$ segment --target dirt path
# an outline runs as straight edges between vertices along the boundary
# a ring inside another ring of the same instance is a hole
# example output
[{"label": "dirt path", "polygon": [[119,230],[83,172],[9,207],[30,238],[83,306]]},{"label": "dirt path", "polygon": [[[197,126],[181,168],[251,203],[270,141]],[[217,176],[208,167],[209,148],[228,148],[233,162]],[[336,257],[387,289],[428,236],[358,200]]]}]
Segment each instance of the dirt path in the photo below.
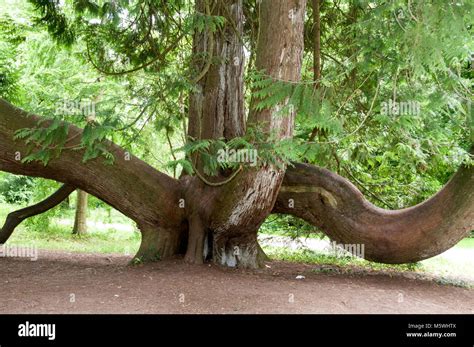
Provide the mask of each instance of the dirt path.
[{"label": "dirt path", "polygon": [[[275,262],[269,263],[269,267],[255,271],[223,269],[214,265],[192,266],[185,264],[180,260],[137,266],[127,266],[128,257],[40,251],[42,256],[36,262],[18,258],[0,258],[0,313],[474,313],[474,290],[439,285],[429,281],[406,278],[402,276],[372,275],[333,275],[314,272],[315,265],[294,264]],[[299,275],[303,275],[306,279],[295,279]]]}]

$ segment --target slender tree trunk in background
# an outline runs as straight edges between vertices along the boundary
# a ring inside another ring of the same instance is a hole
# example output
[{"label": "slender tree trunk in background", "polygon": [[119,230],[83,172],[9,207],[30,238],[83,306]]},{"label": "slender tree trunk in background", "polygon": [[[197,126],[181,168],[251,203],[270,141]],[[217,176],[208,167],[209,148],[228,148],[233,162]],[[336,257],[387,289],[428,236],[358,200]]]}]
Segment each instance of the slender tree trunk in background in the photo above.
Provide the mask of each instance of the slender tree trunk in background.
[{"label": "slender tree trunk in background", "polygon": [[75,220],[73,230],[73,234],[82,235],[87,233],[87,224],[88,202],[88,195],[85,191],[81,190],[77,190],[77,200],[76,207]]},{"label": "slender tree trunk in background", "polygon": [[313,53],[313,68],[314,72],[313,73],[315,84],[315,88],[318,88],[320,83],[319,81],[321,77],[321,42],[320,13],[320,6],[321,0],[312,0],[313,16],[313,42],[314,46]]},{"label": "slender tree trunk in background", "polygon": [[[357,70],[355,67],[358,61],[357,54],[357,47],[353,43],[355,39],[356,33],[354,33],[348,37],[350,49],[349,47],[349,56],[351,61],[354,66],[350,74],[350,77],[354,91],[357,87]],[[348,22],[349,20],[349,25],[353,25],[353,24],[357,23],[357,19],[359,15],[359,7],[357,1],[350,1],[350,7],[348,15],[349,17]]]},{"label": "slender tree trunk in background", "polygon": [[[314,90],[318,89],[320,85],[321,71],[321,45],[320,40],[321,36],[320,21],[320,4],[321,0],[312,0],[313,20],[313,72]],[[309,136],[308,141],[310,142],[314,140],[320,130],[318,127],[314,127]]]}]

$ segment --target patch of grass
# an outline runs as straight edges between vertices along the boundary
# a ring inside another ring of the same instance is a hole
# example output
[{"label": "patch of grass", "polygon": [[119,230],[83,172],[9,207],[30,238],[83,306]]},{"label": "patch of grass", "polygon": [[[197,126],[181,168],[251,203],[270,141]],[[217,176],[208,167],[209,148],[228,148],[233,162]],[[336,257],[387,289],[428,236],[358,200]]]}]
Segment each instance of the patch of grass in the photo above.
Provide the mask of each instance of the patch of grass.
[{"label": "patch of grass", "polygon": [[6,217],[9,213],[22,208],[22,207],[26,207],[16,204],[9,204],[1,202],[0,203],[0,215],[1,223],[3,224],[4,220],[5,222]]},{"label": "patch of grass", "polygon": [[[438,255],[438,256],[422,261],[425,271],[431,273],[436,276],[449,282],[451,282],[455,279],[462,282],[468,282],[468,281],[474,285],[473,277],[474,257],[471,255],[467,255],[463,258],[447,258],[442,255]],[[459,250],[465,251],[467,248],[459,248]]]},{"label": "patch of grass", "polygon": [[321,239],[326,236],[323,234],[313,226],[302,220],[298,218],[292,216],[286,215],[270,215],[261,226],[259,230],[259,233],[268,235],[289,237],[293,239],[302,237],[303,238],[308,238]]},{"label": "patch of grass", "polygon": [[462,279],[449,277],[437,277],[433,280],[437,283],[441,285],[449,285],[462,288],[472,289],[474,288],[474,284],[470,282],[466,281]]},{"label": "patch of grass", "polygon": [[[51,250],[62,250],[70,252],[97,253],[113,253],[129,255],[134,255],[138,250],[141,239],[141,235],[127,218],[114,210],[112,220],[122,222],[110,225],[104,224],[101,222],[108,219],[108,211],[101,209],[95,209],[90,211],[88,222],[93,225],[88,227],[88,233],[84,235],[73,235],[72,232],[74,213],[61,213],[61,218],[51,218],[49,225],[43,226],[33,223],[29,224],[25,223],[20,224],[15,230],[8,242],[9,245],[28,246],[35,245],[38,249]],[[18,205],[0,204],[0,218],[1,224],[6,219],[7,214],[23,207]]]},{"label": "patch of grass", "polygon": [[[367,270],[376,271],[388,270],[393,271],[418,271],[422,269],[422,265],[420,263],[398,264],[384,264],[367,261],[367,260],[355,257],[345,256],[344,257],[319,253],[307,249],[297,250],[290,250],[282,248],[272,247],[264,247],[263,249],[270,258],[284,261],[297,262],[321,265],[329,265],[340,268],[351,267],[355,267],[362,268]],[[320,272],[333,272],[334,269],[327,267],[322,267]]]},{"label": "patch of grass", "polygon": [[128,238],[120,237],[116,237],[113,232],[109,231],[101,233],[90,233],[86,235],[73,235],[70,229],[62,226],[52,225],[47,231],[41,232],[29,230],[25,228],[18,229],[8,242],[11,245],[25,246],[35,245],[38,249],[53,250],[62,250],[70,252],[97,253],[118,253],[128,255],[134,255],[138,250],[140,242],[140,234],[136,232],[131,232]]},{"label": "patch of grass", "polygon": [[457,247],[468,249],[474,249],[474,239],[473,237],[469,237],[460,241],[456,246]]}]

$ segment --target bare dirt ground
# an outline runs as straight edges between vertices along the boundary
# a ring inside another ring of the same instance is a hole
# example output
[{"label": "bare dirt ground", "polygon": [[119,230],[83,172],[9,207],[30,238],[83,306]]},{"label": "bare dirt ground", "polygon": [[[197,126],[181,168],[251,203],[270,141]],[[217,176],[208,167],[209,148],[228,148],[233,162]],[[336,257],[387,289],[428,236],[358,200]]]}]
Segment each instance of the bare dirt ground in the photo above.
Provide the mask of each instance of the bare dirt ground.
[{"label": "bare dirt ground", "polygon": [[[433,282],[399,275],[373,274],[330,274],[314,271],[318,266],[279,262],[271,262],[262,270],[223,269],[214,265],[190,266],[179,259],[144,265],[128,266],[129,257],[42,251],[41,256],[36,262],[19,258],[0,258],[0,313],[238,313],[474,313],[474,290],[438,284]],[[297,275],[305,276],[305,279],[295,279]]]}]

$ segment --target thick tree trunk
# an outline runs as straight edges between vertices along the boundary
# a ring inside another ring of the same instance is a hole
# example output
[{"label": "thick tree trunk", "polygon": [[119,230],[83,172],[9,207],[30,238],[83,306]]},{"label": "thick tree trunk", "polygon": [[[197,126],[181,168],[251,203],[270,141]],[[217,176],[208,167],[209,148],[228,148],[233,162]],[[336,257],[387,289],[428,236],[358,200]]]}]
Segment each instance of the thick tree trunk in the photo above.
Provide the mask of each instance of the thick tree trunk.
[{"label": "thick tree trunk", "polygon": [[[202,180],[194,178],[190,180],[186,202],[190,207],[188,211],[189,235],[186,261],[193,263],[203,263],[204,249],[212,248],[213,260],[217,263],[229,266],[257,267],[262,264],[263,254],[257,242],[257,233],[260,226],[271,211],[285,172],[270,165],[259,169],[245,169],[229,183],[219,187],[211,186]],[[243,17],[242,0],[219,1],[213,14],[225,16],[227,20],[224,30],[213,34],[197,34],[194,39],[194,48],[196,53],[204,51],[217,55],[211,60],[219,62],[210,66],[205,77],[198,84],[197,92],[192,95],[190,102],[190,124],[188,133],[195,138],[217,139],[224,137],[228,139],[244,134],[243,64],[244,60],[242,39],[243,35]],[[273,78],[291,81],[299,81],[303,50],[303,29],[306,0],[277,1],[263,0],[260,6],[261,16],[259,40],[257,46],[256,68]],[[294,114],[284,117],[277,114],[276,109],[269,109],[257,112],[251,109],[248,122],[253,126],[262,125],[268,136],[274,130],[280,138],[292,137]],[[197,1],[197,9],[202,10],[203,2]],[[258,101],[253,99],[252,105]]]},{"label": "thick tree trunk", "polygon": [[[244,88],[243,77],[245,62],[244,48],[242,43],[244,18],[242,0],[224,0],[214,1],[196,0],[196,11],[202,13],[210,11],[212,16],[220,16],[226,18],[226,23],[222,31],[211,33],[207,31],[195,34],[193,48],[194,57],[193,68],[197,77],[195,91],[190,95],[189,108],[189,119],[188,134],[194,139],[213,139],[224,138],[229,139],[244,135],[245,129]],[[206,6],[206,2],[212,2]]]},{"label": "thick tree trunk", "polygon": [[73,229],[73,234],[82,235],[87,233],[87,223],[88,201],[88,194],[81,190],[77,190],[77,198],[75,215],[75,219]]}]

